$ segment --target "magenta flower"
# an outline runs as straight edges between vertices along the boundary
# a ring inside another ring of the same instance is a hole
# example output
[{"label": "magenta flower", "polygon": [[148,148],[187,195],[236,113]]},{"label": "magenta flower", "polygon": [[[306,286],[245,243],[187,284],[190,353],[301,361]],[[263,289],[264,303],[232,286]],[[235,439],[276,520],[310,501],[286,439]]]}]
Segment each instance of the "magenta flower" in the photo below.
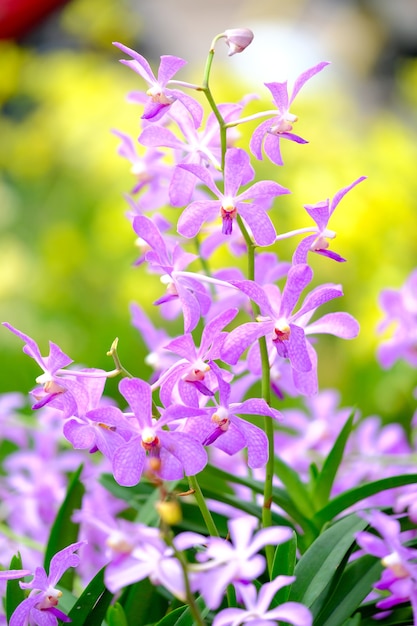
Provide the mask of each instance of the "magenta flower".
[{"label": "magenta flower", "polygon": [[[80,557],[74,553],[86,543],[82,541],[70,545],[59,552],[51,559],[49,574],[41,567],[37,567],[33,575],[33,579],[28,583],[19,583],[22,589],[30,590],[29,596],[19,604],[10,619],[9,626],[54,626],[58,624],[58,620],[67,623],[71,621],[66,614],[57,608],[62,592],[56,588],[58,582],[69,567],[77,567],[80,562]],[[10,579],[19,578],[31,573],[24,570],[12,570],[0,572],[0,579]],[[18,577],[15,572],[21,572]]]},{"label": "magenta flower", "polygon": [[381,563],[385,568],[379,581],[374,585],[376,589],[388,590],[391,595],[378,601],[376,607],[384,610],[389,609],[398,604],[405,602],[411,602],[415,621],[417,617],[417,550],[406,546],[404,542],[407,537],[403,538],[399,521],[378,510],[374,510],[369,514],[363,514],[373,528],[379,533],[380,537],[366,531],[356,533],[356,541],[364,551],[381,559]]},{"label": "magenta flower", "polygon": [[55,343],[49,342],[50,351],[48,357],[43,357],[36,342],[31,338],[4,321],[3,325],[25,342],[23,352],[35,360],[44,373],[36,378],[36,382],[41,385],[30,392],[37,401],[31,408],[38,409],[48,404],[62,410],[64,418],[78,414],[78,406],[89,393],[89,386],[96,388],[98,384],[103,391],[106,375],[104,371],[92,369],[77,371],[73,371],[62,369],[74,362]]},{"label": "magenta flower", "polygon": [[417,270],[414,270],[400,289],[385,289],[381,291],[379,301],[385,316],[377,329],[382,333],[393,324],[394,329],[392,337],[383,340],[378,349],[378,360],[383,368],[388,369],[399,359],[404,359],[413,366],[417,366]]},{"label": "magenta flower", "polygon": [[153,303],[158,305],[175,300],[180,301],[184,319],[184,332],[191,332],[197,325],[201,315],[205,315],[209,310],[211,301],[209,295],[198,279],[198,274],[195,279],[190,272],[185,274],[181,271],[197,257],[190,253],[186,253],[177,243],[172,252],[168,249],[165,241],[157,227],[150,219],[144,216],[136,216],[133,221],[133,227],[138,236],[145,240],[151,249],[144,255],[151,268],[162,273],[161,281],[166,285],[166,294]]},{"label": "magenta flower", "polygon": [[307,212],[317,225],[313,234],[306,237],[300,242],[295,251],[293,258],[293,263],[307,263],[307,257],[309,251],[331,258],[339,263],[347,260],[329,249],[329,240],[336,238],[336,233],[327,228],[329,220],[340,201],[349,191],[359,183],[367,178],[362,176],[346,187],[338,191],[331,201],[328,199],[313,205],[303,205]]},{"label": "magenta flower", "polygon": [[[148,125],[139,136],[138,140],[141,144],[150,148],[167,147],[173,150],[176,164],[197,164],[205,167],[210,166],[212,173],[216,175],[215,168],[220,169],[221,152],[218,121],[212,112],[208,117],[203,130],[197,130],[189,115],[185,114],[181,108],[172,107],[168,116],[176,123],[183,137],[179,137],[170,130],[159,124]],[[191,202],[197,180],[195,175],[183,168],[175,167],[169,187],[169,197],[172,205],[178,207],[187,205]],[[243,107],[243,104],[220,104],[218,108],[225,122],[229,122],[237,118]]]},{"label": "magenta flower", "polygon": [[182,236],[192,238],[196,236],[204,222],[221,217],[222,221],[222,233],[227,235],[232,233],[233,223],[238,213],[250,228],[256,244],[260,246],[269,246],[275,241],[276,235],[275,229],[265,210],[265,204],[269,205],[273,197],[283,194],[289,193],[289,190],[272,181],[262,181],[254,184],[246,190],[239,194],[240,187],[248,183],[253,177],[253,170],[250,165],[249,157],[244,150],[237,148],[230,148],[226,153],[224,176],[224,194],[219,190],[210,172],[205,168],[199,165],[179,165],[199,178],[219,200],[196,201],[192,203],[184,210],[179,219],[177,229]]},{"label": "magenta flower", "polygon": [[[207,462],[207,456],[203,446],[187,434],[175,430],[171,431],[166,429],[172,421],[198,414],[198,409],[192,409],[179,405],[171,405],[157,421],[152,416],[152,394],[150,385],[139,379],[125,379],[119,383],[119,389],[131,408],[135,419],[131,421],[131,436],[129,440],[121,443],[113,454],[112,461],[114,477],[119,484],[126,486],[132,486],[138,483],[145,468],[147,457],[149,461],[149,468],[152,473],[166,480],[173,480],[198,473],[204,468]],[[116,407],[104,407],[89,412],[88,418],[112,429],[113,420],[120,422],[125,419],[125,415]]]},{"label": "magenta flower", "polygon": [[328,62],[322,62],[317,65],[307,70],[300,75],[295,82],[291,97],[288,93],[287,81],[280,83],[276,82],[264,84],[271,93],[278,110],[276,116],[260,124],[253,133],[250,144],[250,149],[256,158],[262,161],[262,145],[266,154],[272,162],[278,165],[283,165],[283,162],[280,150],[280,139],[283,138],[299,143],[308,143],[304,139],[292,133],[293,123],[297,121],[297,116],[290,112],[290,107],[297,94],[306,82],[313,76],[319,72],[328,65]]},{"label": "magenta flower", "polygon": [[228,29],[224,31],[223,35],[226,39],[226,43],[229,47],[229,51],[228,56],[232,56],[235,54],[243,52],[250,44],[254,38],[254,34],[250,29],[246,28],[234,28],[232,29]]},{"label": "magenta flower", "polygon": [[213,626],[239,626],[243,624],[253,624],[253,626],[274,626],[283,622],[298,626],[311,626],[313,619],[309,609],[300,603],[292,602],[286,602],[269,610],[270,605],[279,589],[294,582],[295,576],[279,576],[272,581],[263,585],[258,592],[253,584],[245,584],[234,583],[238,593],[246,608],[225,608],[214,617]]},{"label": "magenta flower", "polygon": [[245,419],[241,419],[238,415],[267,415],[275,419],[281,419],[280,412],[270,407],[263,399],[251,398],[239,403],[230,403],[231,386],[222,377],[218,367],[213,362],[211,366],[217,376],[219,389],[219,402],[213,407],[205,407],[203,415],[187,420],[184,431],[190,434],[204,445],[213,445],[230,455],[234,455],[243,448],[247,448],[248,458],[248,466],[253,469],[263,467],[268,459],[268,441],[264,431]]},{"label": "magenta flower", "polygon": [[153,387],[160,386],[160,400],[166,406],[171,405],[174,389],[178,391],[179,396],[185,405],[199,407],[200,394],[207,396],[213,396],[217,379],[210,371],[209,361],[219,358],[221,347],[226,336],[223,330],[236,316],[238,309],[228,309],[217,316],[204,326],[201,338],[200,347],[196,348],[192,335],[188,333],[178,337],[165,345],[165,349],[173,352],[182,358],[171,367],[162,375],[160,380],[155,383]]},{"label": "magenta flower", "polygon": [[309,265],[299,264],[290,268],[282,295],[276,285],[268,285],[263,288],[252,281],[231,281],[260,306],[261,314],[256,322],[245,323],[230,332],[223,345],[221,356],[227,363],[236,364],[242,353],[256,340],[263,336],[268,336],[280,356],[290,360],[295,384],[300,392],[310,395],[317,391],[316,353],[311,344],[307,342],[306,335],[317,333],[328,333],[347,339],[355,337],[359,329],[357,321],[347,313],[330,313],[308,325],[309,320],[319,306],[343,294],[340,285],[327,284],[319,286],[308,294],[299,310],[294,313],[293,310],[303,290],[312,281],[313,273]]},{"label": "magenta flower", "polygon": [[149,64],[145,58],[137,52],[118,42],[113,44],[133,59],[131,60],[121,60],[121,63],[125,64],[136,72],[148,83],[149,87],[146,93],[149,97],[149,101],[146,105],[142,118],[151,121],[156,121],[160,119],[177,99],[182,103],[192,116],[196,127],[199,127],[201,123],[203,112],[201,105],[195,100],[178,89],[171,89],[167,87],[167,84],[172,78],[187,62],[179,57],[168,55],[161,56],[161,61],[158,72],[157,79],[155,76]]},{"label": "magenta flower", "polygon": [[[199,590],[209,608],[214,609],[219,607],[225,590],[230,583],[246,583],[255,579],[263,573],[266,563],[265,557],[257,552],[267,545],[277,545],[288,541],[292,535],[292,530],[287,527],[268,527],[255,532],[259,520],[249,516],[242,516],[229,520],[228,525],[230,537],[230,542],[218,537],[208,537],[194,535],[194,542],[207,546],[205,551],[197,553],[196,557],[200,563],[193,568],[199,572],[198,585]],[[189,533],[184,532],[182,535],[185,539]]]}]

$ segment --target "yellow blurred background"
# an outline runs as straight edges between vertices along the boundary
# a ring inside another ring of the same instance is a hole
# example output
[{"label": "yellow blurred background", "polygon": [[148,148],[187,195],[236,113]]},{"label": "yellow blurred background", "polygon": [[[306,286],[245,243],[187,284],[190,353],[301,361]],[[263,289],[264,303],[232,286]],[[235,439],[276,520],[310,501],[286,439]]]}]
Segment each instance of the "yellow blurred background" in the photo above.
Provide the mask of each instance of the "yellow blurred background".
[{"label": "yellow blurred background", "polygon": [[[282,2],[162,0],[124,1],[72,0],[21,37],[0,42],[0,317],[36,339],[45,355],[51,339],[79,364],[109,369],[113,366],[106,354],[114,337],[119,336],[120,355],[127,368],[141,377],[149,373],[143,364],[144,344],[130,323],[128,305],[138,300],[160,324],[166,325],[150,302],[160,293],[143,271],[132,266],[136,258],[135,236],[125,215],[128,206],[123,196],[133,185],[128,163],[116,155],[118,141],[110,129],[119,129],[135,138],[139,133],[139,110],[124,99],[129,90],[144,88],[140,77],[118,63],[121,53],[110,44],[118,40],[144,54],[156,69],[161,54],[176,54],[190,60],[185,77],[198,83],[212,37],[226,28],[245,26],[255,31],[254,43],[244,54],[228,59],[226,48],[217,50],[211,85],[217,101],[235,101],[247,91],[258,92],[268,109],[270,97],[262,82],[291,78],[322,59],[332,64],[305,86],[291,110],[299,116],[296,132],[310,141],[305,147],[282,141],[284,168],[272,167],[268,162],[254,163],[261,177],[272,178],[293,190],[274,209],[274,221],[282,231],[311,224],[302,206],[326,199],[363,174],[369,177],[342,200],[329,226],[339,233],[333,247],[349,261],[340,265],[320,256],[311,260],[317,282],[341,282],[346,296],[336,306],[355,315],[362,326],[359,338],[352,342],[319,340],[320,385],[340,387],[344,404],[356,405],[365,412],[408,422],[414,409],[411,391],[417,383],[415,372],[401,362],[390,372],[381,372],[375,360],[376,327],[381,315],[377,300],[382,287],[399,287],[417,263],[417,29],[413,33],[414,3],[397,0],[395,20],[387,2]],[[19,340],[3,328],[0,332],[1,392],[32,389],[38,367],[22,354]],[[276,247],[281,259],[290,258],[296,241],[288,241]],[[239,145],[245,148],[254,125],[243,128]],[[257,101],[248,110],[260,110]]]}]

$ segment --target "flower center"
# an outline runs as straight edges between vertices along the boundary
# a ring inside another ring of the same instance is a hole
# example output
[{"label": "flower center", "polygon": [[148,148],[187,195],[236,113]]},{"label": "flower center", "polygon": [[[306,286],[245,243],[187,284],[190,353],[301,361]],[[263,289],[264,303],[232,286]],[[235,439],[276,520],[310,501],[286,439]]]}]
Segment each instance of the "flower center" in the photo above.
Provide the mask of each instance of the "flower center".
[{"label": "flower center", "polygon": [[381,562],[383,566],[391,570],[396,578],[407,578],[410,574],[402,562],[400,557],[396,551],[388,555],[381,559]]},{"label": "flower center", "polygon": [[275,323],[272,339],[275,341],[286,341],[290,339],[291,330],[287,320],[284,318],[279,318]]},{"label": "flower center", "polygon": [[222,234],[230,235],[232,232],[233,219],[235,219],[237,214],[237,209],[234,202],[232,198],[228,197],[224,197],[220,212],[222,219]]},{"label": "flower center", "polygon": [[223,431],[227,431],[229,427],[230,421],[228,415],[228,410],[224,407],[220,406],[214,414],[212,415],[211,420],[219,429]]},{"label": "flower center", "polygon": [[174,100],[173,98],[169,98],[163,91],[163,90],[159,85],[155,85],[155,86],[148,89],[146,93],[152,100],[155,103],[166,105],[172,104]]},{"label": "flower center", "polygon": [[294,115],[289,112],[287,112],[277,119],[277,123],[270,127],[268,132],[271,134],[277,135],[284,132],[288,132],[292,130],[294,124],[298,119],[298,117]]},{"label": "flower center", "polygon": [[202,361],[194,363],[193,367],[188,371],[183,380],[187,382],[193,382],[200,381],[204,380],[206,372],[210,371],[210,366]]},{"label": "flower center", "polygon": [[141,444],[143,448],[147,451],[151,451],[159,446],[159,439],[152,428],[148,427],[145,427],[142,432],[141,440]]}]

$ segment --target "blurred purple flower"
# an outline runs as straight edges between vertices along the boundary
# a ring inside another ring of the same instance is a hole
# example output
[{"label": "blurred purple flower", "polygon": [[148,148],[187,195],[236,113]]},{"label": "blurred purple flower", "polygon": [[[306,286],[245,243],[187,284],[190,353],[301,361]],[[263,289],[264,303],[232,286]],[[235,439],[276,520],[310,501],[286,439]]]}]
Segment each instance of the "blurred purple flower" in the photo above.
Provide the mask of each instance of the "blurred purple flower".
[{"label": "blurred purple flower", "polygon": [[179,57],[168,55],[162,55],[157,78],[155,76],[149,64],[145,58],[137,52],[118,42],[114,42],[115,46],[133,59],[131,60],[121,60],[121,63],[128,66],[137,73],[148,83],[149,87],[146,94],[149,98],[144,111],[142,118],[151,121],[157,121],[164,115],[170,106],[178,99],[190,113],[194,121],[196,128],[200,126],[203,114],[203,110],[201,106],[196,100],[177,89],[171,89],[167,87],[168,82],[187,62]]},{"label": "blurred purple flower", "polygon": [[265,84],[271,93],[275,104],[278,110],[278,115],[260,124],[255,130],[251,138],[250,147],[251,152],[260,160],[262,160],[262,144],[266,154],[272,162],[278,165],[283,165],[283,162],[280,150],[280,139],[285,138],[298,143],[308,143],[304,139],[290,132],[297,117],[288,110],[299,91],[308,80],[329,64],[326,62],[322,62],[307,70],[300,75],[295,82],[291,96],[288,93],[287,81],[281,83],[275,82]]},{"label": "blurred purple flower", "polygon": [[340,201],[354,186],[366,179],[366,177],[362,176],[346,187],[338,191],[331,201],[328,199],[313,205],[304,205],[304,207],[312,219],[316,222],[316,226],[314,234],[308,236],[301,241],[297,247],[293,256],[293,263],[307,263],[307,257],[309,251],[325,256],[341,263],[346,260],[336,253],[328,249],[329,247],[329,239],[335,238],[336,233],[327,228],[329,220]]},{"label": "blurred purple flower", "polygon": [[245,624],[253,624],[253,626],[274,626],[283,622],[298,626],[311,626],[313,619],[308,607],[296,602],[287,602],[269,609],[274,597],[281,588],[294,582],[295,576],[279,576],[270,582],[263,584],[258,593],[254,584],[243,584],[235,583],[236,589],[241,600],[245,606],[245,609],[235,608],[225,608],[214,617],[213,626],[239,626]]},{"label": "blurred purple flower", "polygon": [[394,325],[394,331],[391,338],[385,340],[380,344],[377,355],[382,368],[388,369],[399,359],[404,359],[413,366],[417,366],[417,270],[414,270],[400,289],[385,289],[381,291],[379,301],[385,317],[378,327],[379,332],[384,332],[389,326]]}]

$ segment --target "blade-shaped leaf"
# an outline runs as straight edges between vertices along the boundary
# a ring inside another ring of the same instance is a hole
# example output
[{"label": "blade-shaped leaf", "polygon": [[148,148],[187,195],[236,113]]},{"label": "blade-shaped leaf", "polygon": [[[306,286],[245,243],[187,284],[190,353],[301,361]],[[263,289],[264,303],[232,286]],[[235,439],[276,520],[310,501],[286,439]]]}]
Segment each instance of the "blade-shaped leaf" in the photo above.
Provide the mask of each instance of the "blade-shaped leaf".
[{"label": "blade-shaped leaf", "polygon": [[309,518],[313,516],[315,509],[306,486],[300,479],[298,473],[294,470],[278,457],[274,457],[274,474],[278,477],[289,493],[292,501],[301,514]]},{"label": "blade-shaped leaf", "polygon": [[[297,539],[297,534],[293,532],[292,538],[276,547],[271,573],[271,581],[280,575],[284,575],[293,576],[296,563]],[[288,585],[278,590],[270,606],[274,607],[287,601],[289,597],[291,587]]]},{"label": "blade-shaped leaf", "polygon": [[[19,586],[19,579],[12,579],[7,581],[6,592],[6,609],[7,623],[9,623],[10,618],[16,608],[26,597],[25,591]],[[11,558],[9,569],[12,570],[23,570],[21,555],[18,553]]]},{"label": "blade-shaped leaf", "polygon": [[125,589],[118,601],[123,608],[126,618],[128,624],[135,624],[135,626],[142,626],[156,622],[164,616],[168,607],[168,599],[164,597],[158,592],[158,588],[150,582],[148,578],[144,579],[131,585]]},{"label": "blade-shaped leaf", "polygon": [[397,487],[417,483],[417,474],[401,474],[403,475],[393,476],[368,483],[346,491],[335,497],[319,511],[315,514],[316,523],[325,523],[331,520],[344,511],[360,501],[383,491]]},{"label": "blade-shaped leaf", "polygon": [[68,616],[72,621],[72,626],[101,626],[110,603],[113,597],[112,593],[108,591],[104,584],[104,568],[102,568],[90,582],[80,597],[75,603],[68,614]]},{"label": "blade-shaped leaf", "polygon": [[113,605],[109,606],[106,615],[106,621],[108,626],[129,626],[123,607],[117,602]]},{"label": "blade-shaped leaf", "polygon": [[[80,480],[80,476],[83,468],[82,464],[69,480],[66,496],[58,512],[51,530],[45,553],[44,562],[44,568],[48,572],[51,559],[56,553],[71,544],[77,541],[79,525],[71,520],[75,510],[81,508],[84,491],[84,487]],[[74,568],[69,568],[64,574],[59,582],[60,586],[72,590],[74,574]]]},{"label": "blade-shaped leaf", "polygon": [[[177,608],[159,621],[155,626],[195,626],[194,618],[190,606],[186,605]],[[209,609],[205,605],[203,598],[200,595],[195,602],[200,613],[202,620],[209,614]]]},{"label": "blade-shaped leaf", "polygon": [[296,580],[292,586],[290,596],[291,601],[301,602],[310,608],[326,588],[329,588],[336,574],[341,575],[340,568],[355,542],[354,533],[362,530],[367,526],[367,522],[354,514],[351,514],[336,522],[322,533],[307,550],[297,564],[295,570]]},{"label": "blade-shaped leaf", "polygon": [[331,596],[316,620],[323,626],[342,626],[348,618],[354,615],[363,601],[372,590],[372,585],[379,579],[382,569],[381,561],[375,557],[369,555],[365,555],[348,564]]},{"label": "blade-shaped leaf", "polygon": [[330,452],[325,460],[322,468],[315,482],[312,497],[316,510],[324,506],[328,501],[336,475],[341,463],[347,442],[352,430],[354,415],[351,415],[346,422],[338,436]]}]

